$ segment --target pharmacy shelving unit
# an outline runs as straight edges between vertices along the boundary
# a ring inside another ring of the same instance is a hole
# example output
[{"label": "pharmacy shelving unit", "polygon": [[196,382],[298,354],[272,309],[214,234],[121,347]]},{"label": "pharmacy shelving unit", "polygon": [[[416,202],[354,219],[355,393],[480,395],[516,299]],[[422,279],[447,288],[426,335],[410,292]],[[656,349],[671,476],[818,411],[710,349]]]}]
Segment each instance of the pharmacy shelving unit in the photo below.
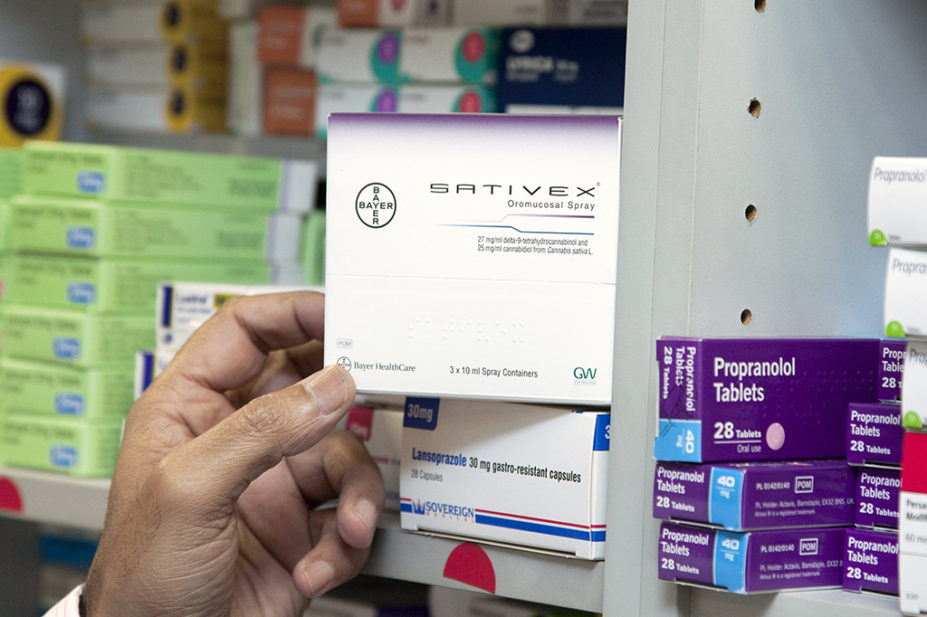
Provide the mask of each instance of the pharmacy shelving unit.
[{"label": "pharmacy shelving unit", "polygon": [[[607,560],[595,563],[487,547],[496,571],[497,593],[563,606],[600,610],[607,616],[692,617],[724,614],[805,617],[898,615],[893,599],[836,591],[802,592],[742,597],[657,581],[656,547],[658,524],[650,516],[656,388],[654,340],[658,335],[751,336],[813,335],[878,336],[885,252],[867,246],[865,216],[866,177],[874,154],[922,155],[927,141],[927,126],[920,109],[927,96],[926,4],[899,0],[630,0],[621,204]],[[442,577],[442,566],[454,541],[402,533],[394,520],[386,520],[367,571],[385,577],[462,587]],[[0,0],[0,56],[10,40],[27,44],[72,54],[78,43],[66,11],[54,0]],[[80,509],[99,508],[106,485],[0,469],[34,493],[44,507],[26,505],[19,518],[77,522]],[[5,38],[12,14],[15,37]],[[42,30],[51,20],[55,37]],[[86,138],[75,128],[69,138]]]}]

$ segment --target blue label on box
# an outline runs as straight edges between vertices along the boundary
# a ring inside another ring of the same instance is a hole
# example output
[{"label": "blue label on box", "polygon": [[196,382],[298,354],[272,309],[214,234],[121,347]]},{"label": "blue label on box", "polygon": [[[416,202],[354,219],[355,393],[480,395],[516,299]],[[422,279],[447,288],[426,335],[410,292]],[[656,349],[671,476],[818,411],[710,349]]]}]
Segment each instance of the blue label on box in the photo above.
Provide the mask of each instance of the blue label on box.
[{"label": "blue label on box", "polygon": [[723,531],[719,530],[715,537],[714,558],[713,562],[714,568],[713,576],[715,584],[736,593],[744,593],[746,585],[746,557],[749,538],[748,534]]},{"label": "blue label on box", "polygon": [[83,413],[84,409],[84,398],[80,394],[74,393],[68,393],[57,393],[54,400],[55,411],[60,414],[67,415],[79,415]]},{"label": "blue label on box", "polygon": [[88,283],[77,282],[68,284],[67,291],[67,298],[70,303],[88,305],[94,303],[96,299],[95,292],[95,285]]},{"label": "blue label on box", "polygon": [[593,451],[608,451],[610,443],[610,414],[602,413],[597,416],[593,445]]},{"label": "blue label on box", "polygon": [[53,355],[55,358],[71,360],[79,358],[81,353],[80,346],[80,341],[76,339],[67,337],[56,337],[53,341]]},{"label": "blue label on box", "polygon": [[95,243],[95,233],[92,228],[75,226],[67,228],[66,237],[66,244],[68,248],[85,249],[89,249],[94,247]]},{"label": "blue label on box", "polygon": [[105,189],[105,177],[103,173],[94,171],[83,171],[78,173],[77,180],[77,188],[80,193],[95,194],[101,194]]},{"label": "blue label on box", "polygon": [[51,464],[57,467],[71,468],[77,465],[78,454],[75,448],[68,446],[52,446],[49,451]]},{"label": "blue label on box", "polygon": [[695,420],[671,420],[661,419],[658,426],[658,430],[654,446],[654,457],[658,460],[665,460],[687,462],[701,462],[701,421]]},{"label": "blue label on box", "polygon": [[406,397],[403,422],[403,427],[414,428],[428,430],[435,430],[437,425],[439,402],[439,398],[423,397]]},{"label": "blue label on box", "polygon": [[715,467],[711,471],[709,498],[710,521],[728,528],[740,529],[742,525],[742,509],[744,472],[740,470],[720,468]]}]

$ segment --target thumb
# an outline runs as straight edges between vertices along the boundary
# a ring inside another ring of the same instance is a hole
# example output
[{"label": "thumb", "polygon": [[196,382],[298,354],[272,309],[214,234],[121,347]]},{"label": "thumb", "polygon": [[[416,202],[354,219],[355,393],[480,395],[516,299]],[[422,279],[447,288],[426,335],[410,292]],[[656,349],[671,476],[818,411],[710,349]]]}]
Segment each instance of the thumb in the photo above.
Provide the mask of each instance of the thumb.
[{"label": "thumb", "polygon": [[171,453],[161,461],[157,478],[172,488],[162,499],[174,496],[183,503],[174,504],[192,513],[199,509],[212,515],[233,509],[239,497],[251,482],[285,458],[307,450],[333,430],[339,420],[354,402],[355,389],[352,377],[339,367],[329,366],[292,386],[254,399],[204,433]]}]

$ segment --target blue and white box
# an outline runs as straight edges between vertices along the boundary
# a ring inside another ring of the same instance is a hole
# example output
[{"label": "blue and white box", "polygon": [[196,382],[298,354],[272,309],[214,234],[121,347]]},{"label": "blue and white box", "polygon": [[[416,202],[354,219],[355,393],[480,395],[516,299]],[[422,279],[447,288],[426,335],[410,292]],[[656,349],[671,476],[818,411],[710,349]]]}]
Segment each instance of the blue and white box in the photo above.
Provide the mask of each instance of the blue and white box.
[{"label": "blue and white box", "polygon": [[590,560],[603,559],[606,530],[606,480],[610,413],[602,411],[575,411],[556,407],[458,399],[410,398],[406,399],[401,440],[400,487],[401,528],[408,530],[559,553]]}]

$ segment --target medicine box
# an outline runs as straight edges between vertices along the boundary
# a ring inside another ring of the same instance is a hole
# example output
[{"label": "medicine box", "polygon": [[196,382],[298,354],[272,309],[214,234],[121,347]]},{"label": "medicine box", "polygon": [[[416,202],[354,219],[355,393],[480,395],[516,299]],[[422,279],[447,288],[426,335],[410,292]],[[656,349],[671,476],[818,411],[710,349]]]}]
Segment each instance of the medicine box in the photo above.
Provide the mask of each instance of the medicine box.
[{"label": "medicine box", "polygon": [[285,67],[310,69],[315,68],[318,42],[324,30],[336,26],[337,20],[335,9],[331,7],[313,6],[312,7],[276,4],[261,7],[258,12],[257,57],[261,64]]},{"label": "medicine box", "polygon": [[843,558],[845,533],[844,528],[811,528],[738,532],[665,522],[660,526],[659,547],[659,579],[722,589],[739,594],[799,589],[838,587],[842,585]]},{"label": "medicine box", "polygon": [[621,113],[624,101],[626,29],[621,27],[570,28],[510,28],[502,31],[498,67],[497,99],[499,112],[518,113]]},{"label": "medicine box", "polygon": [[400,56],[399,71],[403,81],[419,82],[491,84],[496,82],[496,65],[499,48],[499,33],[498,29],[466,27],[425,28],[404,28],[402,36],[402,51]]},{"label": "medicine box", "polygon": [[315,109],[315,136],[321,139],[327,138],[329,117],[334,113],[387,112],[393,112],[398,111],[400,87],[395,85],[371,84],[345,84],[339,83],[323,84],[318,88]]},{"label": "medicine box", "polygon": [[401,436],[404,415],[402,409],[396,409],[361,406],[356,406],[349,410],[346,419],[346,429],[354,433],[360,438],[379,469],[383,480],[386,495],[384,511],[400,512],[400,470]]},{"label": "medicine box", "polygon": [[[403,424],[400,489],[401,528],[566,554],[585,559],[603,559],[606,530],[606,480],[609,420],[608,412],[577,412],[555,407],[457,399],[406,398]],[[487,427],[492,425],[492,434],[487,437]]]},{"label": "medicine box", "polygon": [[93,87],[87,88],[85,102],[85,119],[88,126],[99,129],[135,131],[149,131],[159,133],[212,133],[225,132],[227,127],[227,107],[226,92],[197,91],[194,87],[174,85],[162,88],[137,88]]},{"label": "medicine box", "polygon": [[266,134],[312,136],[315,131],[316,114],[315,110],[318,88],[315,71],[298,68],[269,66],[264,70],[263,89],[263,106],[262,110],[263,130]]},{"label": "medicine box", "polygon": [[927,282],[927,252],[893,247],[888,252],[884,293],[883,323],[885,336],[898,338],[908,336],[916,337],[927,335],[927,312],[924,308],[927,297],[924,287]]},{"label": "medicine box", "polygon": [[855,525],[859,527],[896,529],[898,525],[898,508],[901,483],[899,469],[863,467],[857,470],[856,508]]},{"label": "medicine box", "polygon": [[876,400],[880,342],[875,339],[712,339],[664,337],[657,340],[656,355],[659,367],[658,424],[655,442],[655,459],[689,462],[709,462],[755,460],[784,460],[814,458],[837,458],[845,456],[847,406],[851,401]]},{"label": "medicine box", "polygon": [[152,316],[157,287],[160,282],[173,279],[262,284],[270,283],[271,271],[267,264],[257,261],[248,262],[228,260],[183,259],[85,258],[22,253],[12,255],[7,276],[6,298],[11,303],[61,309],[74,309],[92,313],[130,313]]},{"label": "medicine box", "polygon": [[3,335],[2,357],[56,362],[88,368],[132,367],[135,350],[153,347],[154,333],[150,315],[134,316],[89,314],[72,311],[47,309],[5,303],[0,319]]},{"label": "medicine box", "polygon": [[350,82],[395,84],[399,82],[399,69],[402,41],[402,30],[361,28],[351,29],[333,28],[324,30],[319,39],[316,61],[317,72],[322,83],[337,82]]},{"label": "medicine box", "polygon": [[628,0],[548,0],[548,16],[547,23],[551,25],[590,26],[626,25],[627,21]]},{"label": "medicine box", "polygon": [[64,68],[57,64],[29,61],[0,57],[0,92],[4,103],[0,108],[0,147],[19,147],[28,139],[55,140],[61,138],[66,96],[66,74]]},{"label": "medicine box", "polygon": [[402,86],[399,92],[398,110],[403,113],[413,113],[418,114],[460,112],[467,113],[487,113],[495,111],[495,93],[493,88],[479,85],[426,85],[408,84]]},{"label": "medicine box", "polygon": [[869,591],[894,595],[898,595],[898,555],[899,545],[897,532],[879,531],[860,529],[847,529],[844,562],[843,589],[854,592]]},{"label": "medicine box", "polygon": [[655,469],[653,515],[657,518],[710,524],[737,531],[770,528],[839,526],[852,525],[854,518],[855,473],[841,460],[808,461],[717,464],[696,465],[684,463],[658,462]]},{"label": "medicine box", "polygon": [[924,215],[923,204],[927,191],[927,158],[903,157],[874,157],[870,172],[868,194],[868,224],[869,240],[871,245],[916,246],[927,246],[927,219]]},{"label": "medicine box", "polygon": [[132,371],[124,369],[83,369],[51,363],[33,362],[4,357],[0,361],[0,415],[19,415],[37,417],[73,418],[77,421],[92,421],[120,419],[124,418],[132,404]]},{"label": "medicine box", "polygon": [[927,611],[927,476],[922,472],[927,466],[927,434],[908,431],[904,437],[901,485],[899,504],[899,595],[901,612],[912,615]]},{"label": "medicine box", "polygon": [[165,204],[179,206],[194,204],[204,207],[234,208],[241,207],[264,211],[283,210],[304,213],[314,205],[317,179],[316,162],[97,145],[34,141],[27,144],[24,151],[23,191],[28,194]]},{"label": "medicine box", "polygon": [[198,258],[276,263],[292,262],[299,260],[301,224],[300,215],[294,212],[257,210],[240,208],[175,208],[137,202],[111,202],[42,196],[21,196],[12,198],[11,217],[12,250],[17,251],[32,251],[97,257]]},{"label": "medicine box", "polygon": [[8,198],[21,192],[22,182],[23,154],[20,148],[0,147],[0,203],[3,203]]},{"label": "medicine box", "polygon": [[361,27],[440,26],[449,24],[452,0],[337,0],[338,22],[340,26],[348,28]]},{"label": "medicine box", "polygon": [[907,340],[907,347],[905,357],[905,378],[902,385],[902,423],[904,427],[912,429],[920,429],[927,424],[927,380],[927,340],[915,338]]},{"label": "medicine box", "polygon": [[[325,361],[348,367],[360,392],[482,398],[604,406],[610,404],[618,218],[619,118],[610,117],[527,117],[481,114],[413,115],[398,114],[334,114],[329,122],[327,220]],[[388,157],[369,145],[371,141],[395,144]],[[564,168],[562,152],[570,152],[572,164]]]},{"label": "medicine box", "polygon": [[0,464],[15,467],[24,467],[84,477],[109,477],[113,471],[121,439],[122,421],[94,423],[76,423],[72,421],[24,416],[0,415]]},{"label": "medicine box", "polygon": [[500,2],[496,0],[468,0],[453,2],[451,20],[452,25],[467,26],[479,25],[492,26],[521,25],[542,25],[547,23],[548,13],[548,0],[510,0],[506,2]]},{"label": "medicine box", "polygon": [[82,7],[80,28],[82,39],[91,46],[107,43],[136,44],[192,42],[202,46],[221,47],[227,40],[227,22],[219,18],[215,8],[216,3],[209,0],[180,0],[145,2],[120,2],[119,1],[91,2]]},{"label": "medicine box", "polygon": [[109,44],[90,47],[86,53],[86,76],[89,83],[95,86],[126,87],[168,87],[173,84],[193,86],[197,90],[204,90],[216,93],[223,92],[227,89],[229,65],[227,51],[204,48],[194,45],[182,44],[174,46],[166,45],[154,45],[134,46]]},{"label": "medicine box", "polygon": [[317,210],[309,213],[304,219],[302,235],[303,239],[301,263],[303,268],[304,282],[309,285],[320,285],[324,284],[325,268],[325,253],[326,219],[324,210]]},{"label": "medicine box", "polygon": [[234,22],[230,28],[230,45],[229,49],[230,63],[227,121],[229,132],[234,135],[243,136],[256,136],[262,133],[262,121],[261,117],[263,98],[262,88],[263,80],[263,67],[257,62],[257,24],[252,20]]},{"label": "medicine box", "polygon": [[904,371],[904,361],[907,345],[906,341],[902,339],[885,339],[881,342],[878,399],[882,401],[900,401],[901,397]]},{"label": "medicine box", "polygon": [[850,465],[863,465],[867,464],[896,466],[901,464],[901,450],[903,438],[901,403],[887,402],[889,403],[851,403],[848,408],[846,460]]}]

